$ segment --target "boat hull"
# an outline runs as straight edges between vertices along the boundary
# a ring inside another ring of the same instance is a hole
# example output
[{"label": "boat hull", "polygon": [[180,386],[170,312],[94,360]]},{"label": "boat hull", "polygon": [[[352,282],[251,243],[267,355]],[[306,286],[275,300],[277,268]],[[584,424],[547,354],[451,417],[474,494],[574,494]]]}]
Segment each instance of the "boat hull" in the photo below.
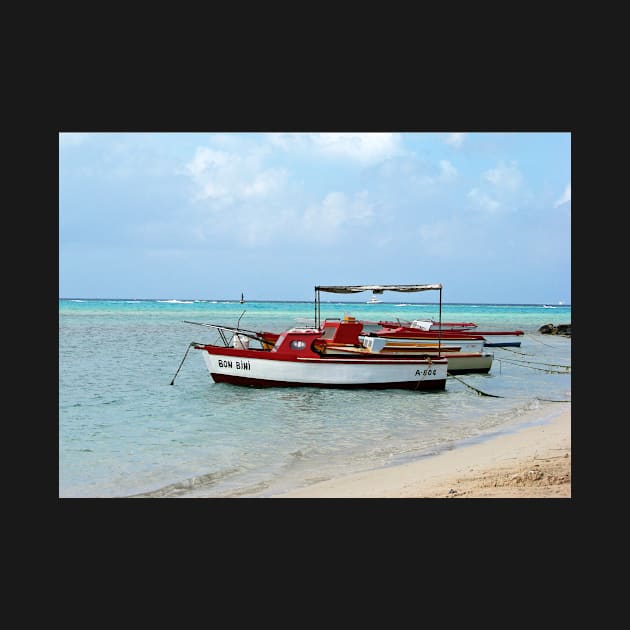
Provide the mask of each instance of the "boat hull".
[{"label": "boat hull", "polygon": [[[204,360],[210,375],[215,382],[258,387],[300,387],[381,389],[444,390],[446,381],[449,362],[445,359],[407,359],[332,357],[328,358],[294,357],[283,359],[270,352],[249,350],[236,353],[234,349],[208,345],[202,347]],[[257,352],[268,356],[257,356]]]},{"label": "boat hull", "polygon": [[502,335],[485,332],[480,334],[487,340],[483,343],[485,347],[521,347],[521,340],[514,335]]},{"label": "boat hull", "polygon": [[[408,356],[418,355],[435,357],[442,356],[448,359],[448,374],[488,373],[492,366],[494,355],[483,351],[464,352],[454,351],[448,348],[438,351],[434,346],[412,345],[414,344],[401,345],[388,343],[377,353],[384,357],[390,356],[403,352]],[[366,350],[349,346],[333,346],[326,347],[325,353],[332,355],[367,354]]]},{"label": "boat hull", "polygon": [[[448,334],[466,334],[479,336],[485,338],[484,347],[521,347],[521,341],[519,337],[523,336],[524,332],[520,330],[508,331],[488,331],[478,330],[477,324],[471,323],[448,323],[442,322],[442,324],[429,320],[413,320],[407,330],[416,329],[426,333],[445,331]],[[386,328],[396,328],[399,324],[392,322],[378,322]],[[372,323],[370,330],[374,330],[374,326]],[[443,338],[443,342],[448,340]]]},{"label": "boat hull", "polygon": [[395,336],[379,335],[380,338],[385,340],[385,345],[384,350],[420,350],[424,348],[430,351],[440,346],[446,352],[453,348],[457,348],[458,352],[473,353],[482,352],[485,345],[484,339],[475,340],[477,339],[469,340],[464,338],[436,339],[408,336]]},{"label": "boat hull", "polygon": [[455,374],[480,373],[489,373],[492,366],[493,359],[493,355],[489,353],[471,354],[465,354],[461,354],[449,355],[448,360],[448,374]]}]

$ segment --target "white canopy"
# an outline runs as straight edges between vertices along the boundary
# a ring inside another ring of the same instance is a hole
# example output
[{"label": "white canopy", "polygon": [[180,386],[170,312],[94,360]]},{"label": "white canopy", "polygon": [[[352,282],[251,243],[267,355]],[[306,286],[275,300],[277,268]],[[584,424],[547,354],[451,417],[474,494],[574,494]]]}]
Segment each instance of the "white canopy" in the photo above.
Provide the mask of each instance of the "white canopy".
[{"label": "white canopy", "polygon": [[442,290],[442,284],[422,284],[420,285],[352,285],[330,286],[316,286],[314,290],[318,291],[347,294],[350,293],[356,293],[366,291],[371,291],[376,294],[380,294],[386,291],[409,292],[416,292],[430,290]]},{"label": "white canopy", "polygon": [[381,294],[385,291],[391,291],[408,293],[413,292],[418,292],[430,290],[439,290],[440,310],[440,316],[439,320],[441,325],[442,284],[436,284],[398,285],[344,285],[322,286],[315,286],[315,301],[314,305],[315,309],[315,327],[319,329],[321,321],[321,307],[320,292],[327,292],[339,294],[346,294],[359,293],[365,291],[371,291],[375,294]]}]

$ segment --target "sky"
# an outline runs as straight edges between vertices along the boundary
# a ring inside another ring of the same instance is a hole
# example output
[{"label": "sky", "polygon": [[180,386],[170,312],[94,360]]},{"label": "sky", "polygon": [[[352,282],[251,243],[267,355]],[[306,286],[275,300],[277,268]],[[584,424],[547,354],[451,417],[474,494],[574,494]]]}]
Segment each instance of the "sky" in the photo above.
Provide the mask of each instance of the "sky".
[{"label": "sky", "polygon": [[[362,284],[442,284],[444,303],[571,304],[571,132],[423,132],[309,133],[59,132],[59,298],[182,299],[237,299],[243,293],[246,300],[313,300],[315,285]],[[407,294],[406,301],[425,302],[427,293]],[[399,300],[392,292],[381,297],[387,301]]]}]

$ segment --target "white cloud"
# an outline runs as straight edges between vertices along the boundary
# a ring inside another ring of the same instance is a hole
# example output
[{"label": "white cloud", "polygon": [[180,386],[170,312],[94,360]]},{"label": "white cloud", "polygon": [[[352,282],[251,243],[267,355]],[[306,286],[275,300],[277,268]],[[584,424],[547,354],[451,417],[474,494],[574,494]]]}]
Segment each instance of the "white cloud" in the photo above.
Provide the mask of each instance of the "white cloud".
[{"label": "white cloud", "polygon": [[469,192],[467,196],[481,209],[490,213],[495,212],[500,208],[501,204],[486,193],[476,188],[472,188]]},{"label": "white cloud", "polygon": [[399,200],[403,198],[417,199],[418,195],[424,196],[437,194],[444,189],[444,184],[451,184],[458,175],[457,169],[447,160],[441,160],[436,164],[426,159],[404,156],[388,159],[365,172],[373,190],[379,189],[382,194],[392,195]]},{"label": "white cloud", "polygon": [[479,209],[489,213],[501,212],[518,207],[527,199],[527,194],[522,192],[524,179],[515,161],[508,164],[501,162],[494,168],[482,173],[480,186],[472,188],[467,195]]},{"label": "white cloud", "polygon": [[288,178],[288,171],[280,168],[264,168],[262,162],[263,152],[254,150],[241,155],[200,146],[191,161],[185,165],[185,171],[191,176],[197,187],[197,199],[206,199],[218,202],[224,205],[240,200],[265,199],[282,190]]},{"label": "white cloud", "polygon": [[329,158],[340,158],[365,164],[377,162],[393,156],[404,153],[401,135],[396,133],[373,132],[369,133],[347,133],[328,132],[324,133],[275,133],[269,135],[269,141],[275,146],[287,151],[307,152]]},{"label": "white cloud", "polygon": [[366,225],[370,223],[374,214],[373,206],[369,203],[367,191],[363,191],[351,197],[342,192],[332,192],[327,194],[320,204],[309,207],[305,212],[303,218],[306,229],[311,231],[315,237],[320,236],[324,239],[334,236],[336,231],[348,224],[357,225]]},{"label": "white cloud", "polygon": [[456,177],[457,173],[457,169],[447,160],[440,160],[440,174],[439,179],[442,181],[452,181]]},{"label": "white cloud", "polygon": [[491,183],[496,189],[513,192],[519,189],[523,183],[523,179],[522,175],[517,167],[515,161],[507,165],[501,163],[494,169],[490,169],[483,175],[483,179]]},{"label": "white cloud", "polygon": [[558,207],[563,204],[571,201],[571,183],[569,183],[566,187],[561,197],[555,202],[554,207]]},{"label": "white cloud", "polygon": [[467,134],[460,132],[450,133],[445,140],[446,143],[456,148],[460,148],[462,146]]}]

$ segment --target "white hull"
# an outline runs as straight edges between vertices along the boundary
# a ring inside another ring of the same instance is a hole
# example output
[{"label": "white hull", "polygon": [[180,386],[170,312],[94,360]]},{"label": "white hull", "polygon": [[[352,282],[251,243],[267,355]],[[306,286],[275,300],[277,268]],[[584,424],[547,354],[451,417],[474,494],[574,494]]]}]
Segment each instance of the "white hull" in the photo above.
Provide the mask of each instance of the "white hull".
[{"label": "white hull", "polygon": [[[406,338],[380,337],[386,340],[385,348],[400,348],[419,349],[423,347],[434,347],[438,346],[438,340]],[[466,353],[478,353],[482,352],[485,344],[484,340],[468,340],[454,339],[444,340],[444,339],[439,342],[440,347],[446,348],[453,347],[459,348],[459,352]]]},{"label": "white hull", "polygon": [[487,373],[491,368],[494,356],[489,353],[469,354],[456,354],[448,355],[448,372],[452,374],[471,373]]},{"label": "white hull", "polygon": [[247,356],[240,358],[230,354],[220,354],[214,349],[212,355],[207,351],[202,352],[208,370],[213,379],[218,382],[230,382],[238,384],[271,385],[294,385],[333,387],[407,387],[420,389],[427,388],[443,388],[447,373],[448,364],[446,360],[433,360],[417,359],[401,360],[389,359],[385,357],[367,360],[353,357],[335,357],[334,359],[304,358],[288,361]]},{"label": "white hull", "polygon": [[[453,352],[447,351],[442,354],[448,361],[448,372],[452,374],[473,373],[487,373],[491,368],[494,356],[492,353],[478,351],[474,352]],[[378,351],[384,358],[392,354],[400,351],[411,355],[415,354],[422,355],[428,354],[438,357],[438,352],[431,347],[431,349],[424,348],[420,345],[410,346],[412,345],[400,346],[396,344],[391,346],[386,344],[384,348]],[[370,350],[350,347],[346,348],[340,347],[332,347],[326,350],[326,354],[331,354],[344,356],[364,354]],[[399,349],[404,346],[404,350]]]}]

